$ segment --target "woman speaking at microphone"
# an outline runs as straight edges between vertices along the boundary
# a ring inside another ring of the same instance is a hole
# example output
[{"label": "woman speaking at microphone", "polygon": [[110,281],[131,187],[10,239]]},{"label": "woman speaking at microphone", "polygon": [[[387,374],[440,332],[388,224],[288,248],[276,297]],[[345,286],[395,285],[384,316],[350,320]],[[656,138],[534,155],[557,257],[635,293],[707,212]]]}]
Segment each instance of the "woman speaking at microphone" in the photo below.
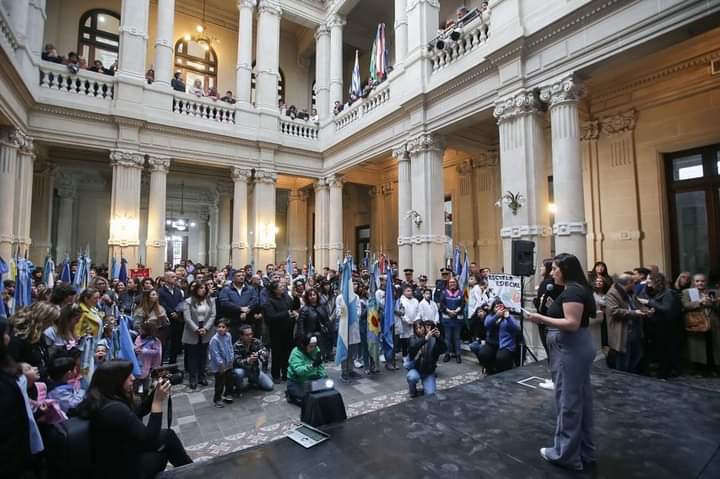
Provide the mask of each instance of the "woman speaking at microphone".
[{"label": "woman speaking at microphone", "polygon": [[588,327],[590,317],[595,317],[596,308],[592,291],[579,260],[574,255],[563,253],[554,258],[551,273],[556,285],[563,286],[563,291],[547,309],[547,314],[532,313],[527,315],[530,321],[547,327],[547,338],[551,367],[552,378],[555,385],[555,401],[557,416],[554,447],[540,448],[540,454],[548,462],[574,470],[582,470],[584,466],[596,462],[596,452],[592,437],[593,424],[592,409],[592,393],[590,381],[590,371],[596,353]]}]

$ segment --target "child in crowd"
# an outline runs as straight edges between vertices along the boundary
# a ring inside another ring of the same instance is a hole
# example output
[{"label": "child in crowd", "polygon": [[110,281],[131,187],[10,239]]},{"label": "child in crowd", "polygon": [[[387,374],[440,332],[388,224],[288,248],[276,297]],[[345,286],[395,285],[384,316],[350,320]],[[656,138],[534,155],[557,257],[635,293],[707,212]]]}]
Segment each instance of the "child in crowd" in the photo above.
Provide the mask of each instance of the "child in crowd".
[{"label": "child in crowd", "polygon": [[42,422],[48,424],[53,424],[61,422],[68,418],[55,400],[48,399],[47,394],[47,385],[40,381],[40,375],[37,367],[34,367],[27,363],[21,363],[22,370],[27,382],[27,391],[32,410],[38,422]]},{"label": "child in crowd", "polygon": [[49,375],[55,385],[52,390],[48,393],[48,398],[57,401],[63,412],[66,413],[72,408],[76,407],[84,398],[86,390],[81,387],[78,362],[76,358],[65,356],[59,356],[52,359],[49,369]]},{"label": "child in crowd", "polygon": [[222,319],[216,325],[216,332],[211,339],[209,343],[209,347],[210,361],[209,370],[215,374],[215,388],[213,400],[215,407],[221,408],[224,407],[223,402],[232,404],[233,400],[230,395],[233,385],[233,379],[232,370],[234,355],[233,345],[231,335],[228,330],[228,323]]},{"label": "child in crowd", "polygon": [[140,393],[147,392],[149,385],[149,376],[152,369],[160,366],[162,362],[162,344],[160,340],[157,336],[157,329],[154,324],[154,321],[146,321],[141,324],[140,334],[135,340],[135,351],[137,358],[141,365],[142,371],[140,376],[136,378],[136,391]]},{"label": "child in crowd", "polygon": [[97,366],[101,363],[105,362],[108,358],[108,348],[106,343],[103,339],[96,344],[94,355],[95,359],[95,366]]}]

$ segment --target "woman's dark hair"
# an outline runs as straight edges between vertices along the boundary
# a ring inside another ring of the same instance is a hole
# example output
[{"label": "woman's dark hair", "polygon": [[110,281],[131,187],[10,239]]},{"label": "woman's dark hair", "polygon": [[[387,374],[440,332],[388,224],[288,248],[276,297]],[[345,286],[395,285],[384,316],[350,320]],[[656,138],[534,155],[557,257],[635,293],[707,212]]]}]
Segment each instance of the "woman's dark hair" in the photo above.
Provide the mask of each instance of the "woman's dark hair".
[{"label": "woman's dark hair", "polygon": [[652,284],[652,288],[654,292],[659,293],[664,291],[667,287],[667,281],[664,275],[658,272],[659,273],[652,273],[648,276]]},{"label": "woman's dark hair", "polygon": [[313,332],[309,332],[304,335],[302,343],[303,345],[303,352],[310,343],[312,338],[314,337],[318,337],[317,333]]},{"label": "woman's dark hair", "polygon": [[67,283],[60,283],[53,288],[51,293],[50,302],[54,304],[59,305],[63,303],[67,298],[76,294],[76,291]]},{"label": "woman's dark hair", "polygon": [[602,266],[604,270],[603,276],[608,276],[608,269],[606,263],[602,261],[597,261],[594,265],[591,271],[592,271],[593,274],[597,274],[596,270],[598,266]]},{"label": "woman's dark hair", "polygon": [[576,283],[592,293],[592,287],[588,282],[584,271],[577,257],[574,255],[567,253],[563,253],[556,255],[553,259],[553,261],[556,265],[562,274],[563,280],[565,284],[570,283]]},{"label": "woman's dark hair", "polygon": [[132,410],[134,407],[134,400],[133,396],[125,391],[123,386],[125,381],[132,372],[133,366],[131,362],[123,360],[111,360],[100,364],[94,371],[90,385],[83,401],[71,414],[82,417],[89,418],[105,404],[109,401],[114,400],[122,402],[128,405]]},{"label": "woman's dark hair", "polygon": [[550,278],[552,269],[553,259],[549,258],[547,258],[543,260],[543,268],[542,275],[543,279],[547,279]]},{"label": "woman's dark hair", "polygon": [[315,289],[311,288],[309,289],[308,289],[304,292],[303,297],[304,304],[310,304],[310,294],[314,293],[315,295],[316,300],[316,304],[319,304],[319,294]]},{"label": "woman's dark hair", "polygon": [[[160,309],[159,294],[155,288],[150,290],[144,291],[142,297],[140,305],[141,310],[147,315],[154,311],[156,315],[160,316]],[[158,301],[151,305],[150,299],[150,295],[154,292],[158,295]]]},{"label": "woman's dark hair", "polygon": [[22,369],[20,365],[14,361],[14,359],[9,355],[7,347],[5,343],[4,337],[9,327],[9,322],[4,318],[0,318],[0,371],[4,372],[4,373],[14,377],[19,377],[22,373]]},{"label": "woman's dark hair", "polygon": [[[202,301],[207,301],[208,296],[209,292],[206,284],[202,281],[196,280],[191,283],[190,288],[190,296],[191,294],[193,304],[196,304]],[[198,291],[201,287],[205,288],[205,294],[202,298],[198,295]]]},{"label": "woman's dark hair", "polygon": [[280,282],[278,281],[271,281],[269,287],[269,291],[274,294],[278,289],[280,286]]},{"label": "woman's dark hair", "polygon": [[73,330],[73,326],[71,322],[73,318],[80,318],[82,315],[82,310],[79,305],[75,304],[63,306],[60,310],[60,314],[56,325],[56,329],[59,336],[66,340],[74,339],[75,337]]},{"label": "woman's dark hair", "polygon": [[74,358],[67,356],[58,356],[53,358],[48,369],[48,374],[51,379],[56,382],[62,381],[65,375],[76,367],[76,361]]}]

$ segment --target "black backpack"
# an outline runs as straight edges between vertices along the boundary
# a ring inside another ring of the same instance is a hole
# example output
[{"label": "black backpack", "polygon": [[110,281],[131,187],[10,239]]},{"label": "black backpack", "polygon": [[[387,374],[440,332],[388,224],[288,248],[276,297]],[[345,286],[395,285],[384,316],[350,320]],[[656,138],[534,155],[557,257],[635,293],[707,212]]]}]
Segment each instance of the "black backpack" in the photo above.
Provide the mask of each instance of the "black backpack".
[{"label": "black backpack", "polygon": [[92,469],[91,460],[92,456],[90,436],[90,420],[78,417],[72,417],[67,420],[50,426],[45,430],[44,439],[50,478],[63,478],[72,477],[76,479],[89,477]]}]

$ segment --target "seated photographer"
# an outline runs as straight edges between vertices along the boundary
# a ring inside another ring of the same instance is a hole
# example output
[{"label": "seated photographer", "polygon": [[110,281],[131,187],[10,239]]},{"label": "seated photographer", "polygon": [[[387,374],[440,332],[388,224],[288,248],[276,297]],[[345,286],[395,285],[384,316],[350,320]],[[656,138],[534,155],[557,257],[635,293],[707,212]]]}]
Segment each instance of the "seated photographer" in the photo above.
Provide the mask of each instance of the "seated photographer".
[{"label": "seated photographer", "polygon": [[446,351],[447,347],[444,341],[440,340],[440,333],[435,322],[431,320],[415,320],[414,325],[414,336],[410,338],[408,347],[409,355],[409,371],[406,377],[408,383],[410,397],[418,396],[417,383],[422,380],[424,394],[429,395],[436,393],[436,376],[435,372],[440,355]]},{"label": "seated photographer", "polygon": [[512,317],[502,302],[498,298],[493,305],[492,312],[486,316],[484,323],[486,337],[485,341],[475,341],[470,346],[471,351],[476,355],[481,366],[485,369],[487,374],[491,374],[504,371],[512,368],[516,347],[516,337],[520,330],[520,324],[518,320]]},{"label": "seated photographer", "polygon": [[288,376],[286,396],[288,401],[297,405],[302,406],[307,393],[306,388],[306,382],[327,377],[326,371],[323,365],[321,351],[317,344],[319,339],[315,333],[307,333],[304,339],[302,347],[298,346],[293,349],[289,359]]},{"label": "seated photographer", "polygon": [[77,406],[84,399],[86,392],[81,386],[78,362],[77,358],[66,355],[54,357],[48,369],[49,376],[52,382],[52,387],[49,391],[47,397],[57,402],[63,412],[67,413],[69,409]]},{"label": "seated photographer", "polygon": [[248,384],[265,391],[273,390],[274,384],[271,377],[261,370],[266,366],[269,354],[266,348],[259,339],[254,338],[254,334],[251,326],[247,324],[243,324],[239,329],[240,338],[234,343],[234,367],[233,372],[238,392],[242,387],[244,379],[248,378]]},{"label": "seated photographer", "polygon": [[[153,393],[149,394],[144,404],[137,406],[133,392],[134,377],[132,373],[132,362],[117,360],[102,363],[95,371],[88,391],[84,400],[71,414],[90,420],[90,441],[92,453],[91,462],[94,472],[106,479],[152,478],[165,469],[169,460],[173,466],[178,467],[192,462],[174,431],[170,429],[161,429],[163,404],[170,394],[171,384],[167,378],[161,378],[154,387]],[[146,426],[140,419],[149,413],[150,417]]]}]

